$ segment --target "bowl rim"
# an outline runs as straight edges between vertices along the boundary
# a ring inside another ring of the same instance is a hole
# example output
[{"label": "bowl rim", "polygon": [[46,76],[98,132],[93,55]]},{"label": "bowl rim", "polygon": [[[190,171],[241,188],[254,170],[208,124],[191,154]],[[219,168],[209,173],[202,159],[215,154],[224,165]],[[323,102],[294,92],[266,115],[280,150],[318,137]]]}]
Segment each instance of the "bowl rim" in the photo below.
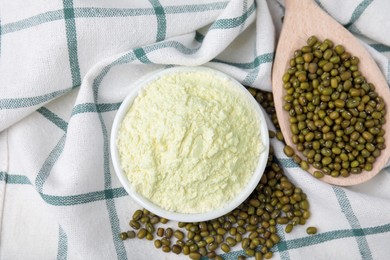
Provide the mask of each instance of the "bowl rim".
[{"label": "bowl rim", "polygon": [[[259,183],[267,164],[269,152],[269,140],[267,122],[263,110],[254,98],[244,86],[232,77],[218,70],[203,66],[191,67],[178,66],[166,69],[163,69],[147,74],[132,84],[133,87],[120,106],[115,116],[112,126],[110,138],[110,148],[111,160],[113,164],[115,172],[120,182],[128,194],[141,206],[153,213],[161,217],[171,220],[185,222],[199,222],[214,219],[226,214],[234,209],[247,199]],[[263,148],[258,159],[256,168],[251,177],[248,183],[236,197],[227,203],[221,208],[215,209],[207,212],[199,213],[184,213],[172,212],[164,209],[150,201],[137,192],[128,180],[121,168],[120,160],[116,142],[121,123],[140,91],[149,83],[164,75],[179,72],[198,72],[201,71],[208,71],[220,77],[228,79],[233,83],[229,85],[236,86],[249,102],[255,113],[258,119],[259,123],[261,141]]]}]

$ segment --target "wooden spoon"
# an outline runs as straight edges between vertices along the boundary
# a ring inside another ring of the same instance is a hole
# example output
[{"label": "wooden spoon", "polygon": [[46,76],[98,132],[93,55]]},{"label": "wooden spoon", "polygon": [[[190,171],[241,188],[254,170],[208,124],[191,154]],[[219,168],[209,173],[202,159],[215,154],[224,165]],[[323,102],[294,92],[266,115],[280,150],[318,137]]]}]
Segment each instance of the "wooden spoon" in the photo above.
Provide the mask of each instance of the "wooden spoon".
[{"label": "wooden spoon", "polygon": [[[375,85],[377,94],[387,102],[386,107],[387,112],[385,118],[387,123],[382,127],[386,130],[385,139],[385,143],[386,147],[373,165],[372,171],[363,171],[359,174],[352,174],[348,177],[332,177],[326,174],[321,180],[328,183],[343,186],[356,185],[367,181],[376,175],[384,166],[390,157],[390,138],[389,134],[390,114],[389,104],[390,100],[390,92],[386,80],[373,59],[367,51],[352,34],[334,20],[323,11],[311,0],[285,0],[286,11],[282,29],[277,48],[275,60],[273,65],[272,80],[272,86],[274,97],[275,106],[281,129],[286,143],[294,149],[296,154],[303,159],[305,158],[300,152],[296,150],[296,146],[292,142],[292,134],[290,130],[289,116],[288,112],[283,109],[285,90],[283,86],[282,76],[289,67],[289,61],[293,56],[294,51],[307,44],[306,41],[311,35],[316,35],[318,39],[322,41],[327,38],[333,41],[335,45],[340,44],[344,46],[346,50],[360,59],[359,69],[367,80]],[[311,165],[308,172],[312,174],[315,170]]]}]

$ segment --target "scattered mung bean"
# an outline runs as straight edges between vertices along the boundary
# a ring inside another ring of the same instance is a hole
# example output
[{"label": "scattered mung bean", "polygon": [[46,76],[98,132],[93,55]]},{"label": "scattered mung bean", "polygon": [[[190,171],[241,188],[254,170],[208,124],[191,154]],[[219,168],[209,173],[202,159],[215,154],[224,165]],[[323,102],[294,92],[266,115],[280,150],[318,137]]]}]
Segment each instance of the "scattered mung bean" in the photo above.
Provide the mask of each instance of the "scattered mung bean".
[{"label": "scattered mung bean", "polygon": [[312,235],[312,234],[316,234],[317,232],[317,228],[315,227],[309,227],[306,229],[306,233]]},{"label": "scattered mung bean", "polygon": [[127,231],[127,237],[131,239],[134,238],[135,238],[136,234],[135,232],[131,230],[132,231]]},{"label": "scattered mung bean", "polygon": [[122,232],[121,234],[120,232],[120,239],[122,240],[126,240],[128,237],[126,232]]},{"label": "scattered mung bean", "polygon": [[168,246],[164,245],[162,247],[162,251],[166,253],[170,252],[171,250],[172,249]]},{"label": "scattered mung bean", "polygon": [[161,240],[157,239],[154,241],[154,245],[157,249],[162,247],[162,245]]},{"label": "scattered mung bean", "polygon": [[287,145],[284,147],[284,153],[289,157],[295,156],[294,155],[295,153],[292,147]]},{"label": "scattered mung bean", "polygon": [[147,230],[143,228],[141,228],[138,232],[137,236],[140,240],[141,239],[145,238],[147,234]]},{"label": "scattered mung bean", "polygon": [[182,250],[181,246],[177,245],[173,245],[172,248],[172,252],[176,254],[180,254]]}]

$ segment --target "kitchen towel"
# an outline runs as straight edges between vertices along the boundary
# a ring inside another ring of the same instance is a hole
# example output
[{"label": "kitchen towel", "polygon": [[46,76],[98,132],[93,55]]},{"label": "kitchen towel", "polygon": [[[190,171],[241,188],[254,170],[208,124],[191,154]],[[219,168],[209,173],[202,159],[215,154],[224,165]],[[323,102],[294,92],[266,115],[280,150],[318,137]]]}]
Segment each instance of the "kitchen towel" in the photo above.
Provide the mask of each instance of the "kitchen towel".
[{"label": "kitchen towel", "polygon": [[[160,69],[177,65],[193,66],[202,65],[221,70],[247,86],[271,92],[271,68],[284,11],[284,1],[268,0],[236,0],[226,1],[210,0],[184,1],[162,0],[137,1],[115,0],[107,1],[77,0],[0,1],[0,259],[187,259],[184,255],[167,254],[155,249],[152,242],[144,240],[119,240],[119,233],[126,230],[133,211],[139,207],[122,188],[113,170],[109,152],[109,138],[113,119],[119,106],[135,81],[147,73]],[[312,215],[307,224],[288,234],[280,229],[281,242],[272,248],[275,259],[388,259],[390,255],[390,168],[386,168],[371,181],[354,187],[344,188],[325,184],[302,171],[283,154],[283,144],[273,138],[271,143],[286,175],[307,194],[310,202]],[[386,0],[317,0],[317,4],[355,35],[369,51],[390,84],[390,2]],[[223,254],[225,259],[233,259],[243,253],[237,245],[229,254]],[[318,226],[317,235],[309,236],[304,232],[307,226]]]}]

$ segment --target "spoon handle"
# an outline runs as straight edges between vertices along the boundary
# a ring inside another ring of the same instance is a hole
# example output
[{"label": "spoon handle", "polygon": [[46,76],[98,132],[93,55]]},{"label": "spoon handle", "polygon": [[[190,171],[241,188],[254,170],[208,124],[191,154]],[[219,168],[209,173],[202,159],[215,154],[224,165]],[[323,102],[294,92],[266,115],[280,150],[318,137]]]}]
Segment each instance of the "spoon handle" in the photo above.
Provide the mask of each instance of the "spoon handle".
[{"label": "spoon handle", "polygon": [[311,0],[286,0],[284,1],[286,9],[297,8],[304,8],[309,5],[313,5],[316,6],[315,1]]},{"label": "spoon handle", "polygon": [[[320,14],[322,17],[322,13],[324,13],[313,0],[285,0],[285,7],[286,11],[285,18],[289,18],[291,16],[298,21],[302,21],[302,24],[309,23],[312,18],[313,20],[313,14]],[[299,25],[295,24],[295,26],[301,26],[299,23]]]}]

